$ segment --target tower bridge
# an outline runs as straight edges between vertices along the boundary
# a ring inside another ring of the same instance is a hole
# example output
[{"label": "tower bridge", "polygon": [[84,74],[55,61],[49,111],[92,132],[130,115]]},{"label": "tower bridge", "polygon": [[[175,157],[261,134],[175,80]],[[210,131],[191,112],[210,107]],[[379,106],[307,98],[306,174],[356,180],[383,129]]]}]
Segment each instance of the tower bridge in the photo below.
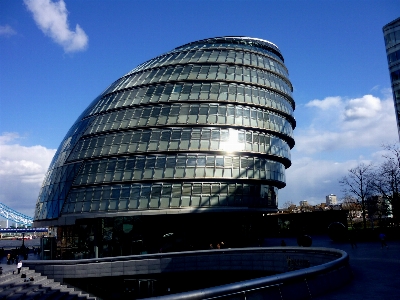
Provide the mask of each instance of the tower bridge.
[{"label": "tower bridge", "polygon": [[32,226],[33,220],[33,218],[16,211],[2,203],[0,203],[0,215],[6,219],[13,222],[17,223],[21,225]]}]

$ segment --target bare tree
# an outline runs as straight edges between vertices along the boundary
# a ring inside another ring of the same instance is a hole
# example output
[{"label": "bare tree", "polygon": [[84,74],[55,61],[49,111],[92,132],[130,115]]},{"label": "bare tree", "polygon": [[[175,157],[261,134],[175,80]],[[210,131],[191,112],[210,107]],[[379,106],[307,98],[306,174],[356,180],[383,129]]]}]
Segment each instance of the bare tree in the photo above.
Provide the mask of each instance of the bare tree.
[{"label": "bare tree", "polygon": [[395,144],[391,145],[384,145],[383,148],[389,151],[389,154],[382,156],[385,158],[384,162],[380,165],[374,173],[373,183],[373,187],[377,194],[378,194],[391,205],[391,210],[394,218],[397,219],[400,213],[400,194],[399,196],[400,188],[400,149],[398,145]]},{"label": "bare tree", "polygon": [[387,201],[382,196],[378,196],[374,195],[376,196],[369,197],[367,201],[367,206],[368,216],[371,222],[372,228],[374,223],[373,223],[375,219],[378,219],[381,224],[382,218],[387,217],[390,213],[389,207]]},{"label": "bare tree", "polygon": [[287,202],[286,200],[283,204],[283,207],[286,211],[290,213],[294,211],[293,210],[297,207],[296,206],[292,201],[288,200]]},{"label": "bare tree", "polygon": [[348,211],[348,219],[352,227],[354,227],[353,221],[358,215],[359,210],[360,212],[360,205],[358,204],[356,199],[351,196],[347,195],[342,199],[342,209],[343,209]]},{"label": "bare tree", "polygon": [[373,168],[372,164],[367,164],[361,163],[356,167],[348,170],[348,175],[343,177],[339,182],[343,187],[344,193],[355,198],[357,202],[361,204],[361,208],[363,220],[364,229],[366,229],[366,223],[367,201],[368,197],[372,195],[372,174]]}]

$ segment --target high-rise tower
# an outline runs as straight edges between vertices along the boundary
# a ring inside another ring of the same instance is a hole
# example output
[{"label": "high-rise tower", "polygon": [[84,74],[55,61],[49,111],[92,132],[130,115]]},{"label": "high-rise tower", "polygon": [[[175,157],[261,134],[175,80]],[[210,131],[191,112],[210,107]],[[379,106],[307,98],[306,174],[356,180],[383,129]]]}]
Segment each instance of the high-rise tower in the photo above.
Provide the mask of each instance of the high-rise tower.
[{"label": "high-rise tower", "polygon": [[383,31],[385,43],[390,76],[393,94],[394,103],[398,130],[400,138],[400,18],[397,19],[389,23],[383,27]]},{"label": "high-rise tower", "polygon": [[[244,228],[240,218],[250,213],[245,222],[254,222],[265,213],[276,211],[278,189],[285,187],[285,169],[291,165],[290,150],[294,145],[293,132],[295,125],[292,89],[282,55],[277,46],[265,40],[246,37],[217,37],[189,43],[141,64],[109,86],[79,117],[62,142],[50,166],[36,205],[35,224],[59,227],[59,240],[78,235],[89,236],[101,231],[97,238],[106,250],[115,240],[110,241],[105,231],[130,234],[128,241],[151,239],[150,235],[183,232],[199,235],[211,225],[222,236],[229,226]],[[120,242],[125,243],[127,239],[121,237]]]}]

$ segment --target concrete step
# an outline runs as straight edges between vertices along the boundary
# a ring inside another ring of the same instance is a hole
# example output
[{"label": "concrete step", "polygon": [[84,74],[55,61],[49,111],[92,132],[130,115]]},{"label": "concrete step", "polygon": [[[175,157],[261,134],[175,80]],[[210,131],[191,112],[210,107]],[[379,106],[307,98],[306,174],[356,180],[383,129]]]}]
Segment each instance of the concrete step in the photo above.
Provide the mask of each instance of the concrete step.
[{"label": "concrete step", "polygon": [[58,290],[51,290],[47,292],[42,295],[41,296],[40,300],[51,300],[55,299],[60,295],[60,291]]},{"label": "concrete step", "polygon": [[25,300],[43,299],[43,296],[51,291],[51,289],[50,288],[44,289],[46,288],[38,288],[40,289],[36,289],[25,294],[25,296],[24,300],[27,299]]},{"label": "concrete step", "polygon": [[2,274],[0,277],[0,284],[6,282],[15,278],[21,278],[21,275],[25,273],[28,278],[30,276],[27,276],[34,273],[34,270],[30,270],[28,269],[23,272],[21,270],[21,274],[17,274],[17,272],[14,273],[14,274],[11,272],[5,273],[7,274]]},{"label": "concrete step", "polygon": [[[0,300],[4,299],[11,300],[9,299],[16,300],[22,299],[33,300],[37,299],[58,300],[86,299],[95,300],[95,297],[90,297],[90,295],[86,293],[55,281],[28,268],[22,268],[21,273],[19,274],[10,272],[0,275]],[[25,279],[29,279],[31,276],[35,280],[31,281],[24,281]],[[25,274],[27,278],[21,278],[21,274]]]},{"label": "concrete step", "polygon": [[63,300],[67,299],[68,295],[69,297],[69,292],[59,291],[55,296],[54,298],[49,298],[52,300]]},{"label": "concrete step", "polygon": [[12,287],[4,291],[0,292],[0,299],[5,299],[10,297],[22,290],[22,287]]}]

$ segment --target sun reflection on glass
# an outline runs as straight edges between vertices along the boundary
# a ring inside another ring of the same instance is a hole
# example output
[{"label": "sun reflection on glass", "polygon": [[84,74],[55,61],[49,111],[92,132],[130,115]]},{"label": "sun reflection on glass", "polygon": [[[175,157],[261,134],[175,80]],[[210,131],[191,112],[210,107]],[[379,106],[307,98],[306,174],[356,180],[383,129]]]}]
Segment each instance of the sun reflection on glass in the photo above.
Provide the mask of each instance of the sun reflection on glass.
[{"label": "sun reflection on glass", "polygon": [[229,129],[229,135],[228,140],[224,141],[221,141],[221,150],[223,150],[229,153],[243,150],[244,146],[244,143],[240,143],[238,139],[238,131],[233,129]]}]

